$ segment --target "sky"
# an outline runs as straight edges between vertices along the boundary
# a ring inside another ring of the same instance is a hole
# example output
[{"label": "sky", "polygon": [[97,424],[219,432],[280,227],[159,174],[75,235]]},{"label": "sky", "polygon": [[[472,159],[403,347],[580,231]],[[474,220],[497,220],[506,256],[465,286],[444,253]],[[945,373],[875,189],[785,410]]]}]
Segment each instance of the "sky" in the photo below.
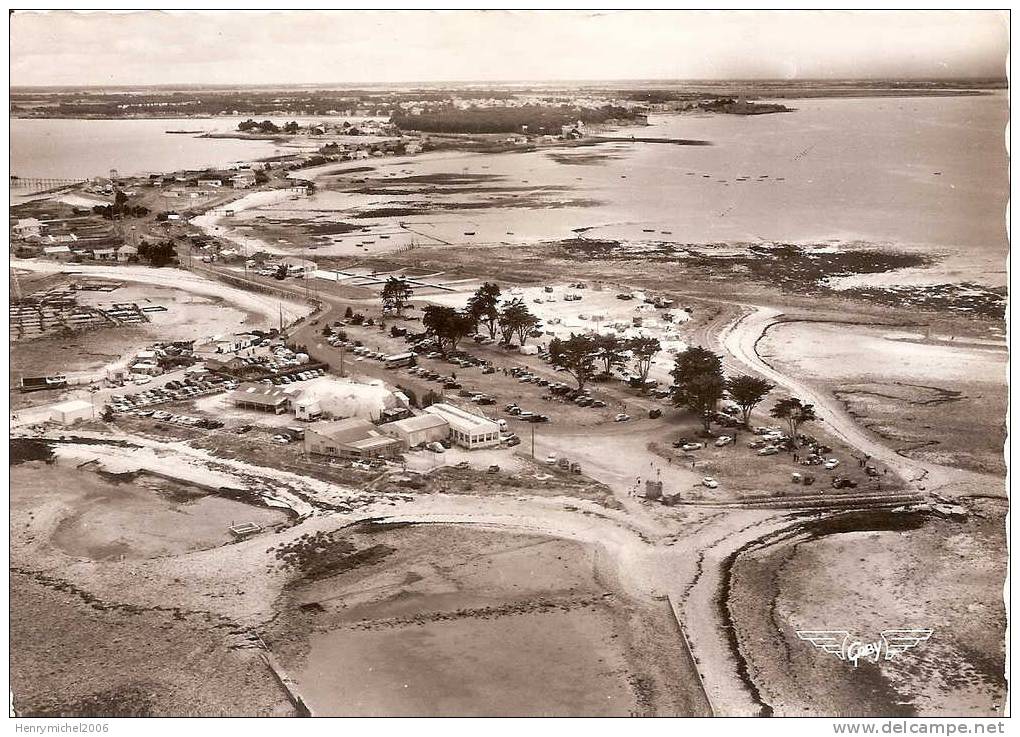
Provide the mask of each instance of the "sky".
[{"label": "sky", "polygon": [[398,83],[402,82],[672,79],[753,79],[1003,77],[1008,43],[1008,14],[996,11],[446,11],[136,12],[115,13],[17,11],[10,18],[11,85],[294,84]]}]

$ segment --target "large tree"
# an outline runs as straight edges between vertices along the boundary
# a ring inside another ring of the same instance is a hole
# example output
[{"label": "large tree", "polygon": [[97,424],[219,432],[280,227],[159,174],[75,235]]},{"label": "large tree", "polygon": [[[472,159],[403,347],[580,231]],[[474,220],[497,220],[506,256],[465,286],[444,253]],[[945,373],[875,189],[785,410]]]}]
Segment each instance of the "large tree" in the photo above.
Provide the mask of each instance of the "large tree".
[{"label": "large tree", "polygon": [[603,363],[603,373],[610,374],[613,368],[624,365],[626,361],[626,353],[627,347],[624,341],[620,340],[615,334],[602,334],[595,337],[595,342],[598,358]]},{"label": "large tree", "polygon": [[525,345],[528,335],[539,323],[538,318],[533,315],[522,300],[513,300],[505,305],[499,312],[498,324],[504,345],[509,346],[515,336],[521,345]]},{"label": "large tree", "polygon": [[638,376],[640,376],[642,385],[647,381],[652,361],[654,357],[661,349],[660,341],[653,337],[641,336],[632,339],[627,342],[627,347],[631,352],[635,365],[635,370]]},{"label": "large tree", "polygon": [[499,320],[499,311],[498,307],[501,290],[497,283],[486,282],[480,286],[468,301],[467,310],[472,316],[476,324],[485,324],[491,339],[495,339]]},{"label": "large tree", "polygon": [[572,333],[568,339],[553,338],[549,344],[549,354],[552,365],[561,367],[565,370],[576,380],[579,390],[582,390],[587,382],[596,372],[596,342],[592,337],[585,335],[576,335]]},{"label": "large tree", "polygon": [[406,281],[397,277],[390,277],[384,284],[381,295],[383,306],[385,310],[393,310],[399,317],[408,305],[413,294],[413,290]]},{"label": "large tree", "polygon": [[777,402],[770,412],[772,417],[786,421],[790,432],[790,436],[794,445],[798,447],[798,429],[801,424],[817,420],[813,405],[802,403],[800,399],[792,397]]},{"label": "large tree", "polygon": [[755,406],[759,404],[775,386],[763,378],[744,375],[738,375],[727,380],[726,387],[732,400],[741,408],[744,426],[750,428],[750,415]]},{"label": "large tree", "polygon": [[706,432],[710,430],[712,414],[725,389],[725,381],[719,356],[699,346],[689,348],[677,356],[671,375],[673,379],[672,398],[675,405],[688,408],[701,418]]},{"label": "large tree", "polygon": [[460,340],[471,332],[473,324],[471,316],[452,307],[435,305],[428,305],[424,308],[422,322],[427,334],[435,340],[440,351],[444,354],[451,350],[455,350]]}]

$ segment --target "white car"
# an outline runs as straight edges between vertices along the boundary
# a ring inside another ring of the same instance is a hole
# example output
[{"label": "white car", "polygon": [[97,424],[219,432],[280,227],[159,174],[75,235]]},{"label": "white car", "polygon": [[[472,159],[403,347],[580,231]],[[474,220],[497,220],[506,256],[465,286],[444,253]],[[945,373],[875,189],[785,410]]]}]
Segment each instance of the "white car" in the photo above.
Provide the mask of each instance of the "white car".
[{"label": "white car", "polygon": [[832,470],[840,465],[840,461],[835,458],[829,458],[824,462],[823,467],[827,470]]},{"label": "white car", "polygon": [[760,449],[757,454],[760,456],[768,456],[775,455],[779,453],[779,449],[774,446],[767,446]]},{"label": "white car", "polygon": [[707,488],[714,489],[718,487],[718,482],[715,478],[711,477],[704,477],[702,481],[702,485]]},{"label": "white car", "polygon": [[622,413],[615,415],[614,422],[625,422],[631,419],[629,415]]},{"label": "white car", "polygon": [[690,451],[699,450],[703,448],[703,443],[687,443],[683,445],[682,444],[681,449],[685,451]]},{"label": "white car", "polygon": [[546,456],[545,463],[549,465],[555,465],[558,459],[556,453],[551,453]]},{"label": "white car", "polygon": [[717,447],[723,447],[729,445],[733,443],[733,438],[729,436],[721,436],[715,441],[714,445]]},{"label": "white car", "polygon": [[291,441],[289,437],[281,434],[277,434],[272,437],[272,442],[280,444],[287,444]]}]

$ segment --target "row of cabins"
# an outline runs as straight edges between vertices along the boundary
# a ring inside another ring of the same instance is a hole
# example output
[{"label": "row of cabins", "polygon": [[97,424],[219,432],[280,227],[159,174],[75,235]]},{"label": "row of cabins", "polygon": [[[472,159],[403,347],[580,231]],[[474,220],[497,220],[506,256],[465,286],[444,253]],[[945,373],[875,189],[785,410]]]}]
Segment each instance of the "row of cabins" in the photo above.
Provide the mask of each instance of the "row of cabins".
[{"label": "row of cabins", "polygon": [[137,258],[138,248],[127,244],[116,247],[110,246],[90,249],[84,248],[73,248],[66,245],[44,246],[41,251],[45,257],[60,260],[70,260],[76,257],[100,261],[115,262],[127,262]]}]

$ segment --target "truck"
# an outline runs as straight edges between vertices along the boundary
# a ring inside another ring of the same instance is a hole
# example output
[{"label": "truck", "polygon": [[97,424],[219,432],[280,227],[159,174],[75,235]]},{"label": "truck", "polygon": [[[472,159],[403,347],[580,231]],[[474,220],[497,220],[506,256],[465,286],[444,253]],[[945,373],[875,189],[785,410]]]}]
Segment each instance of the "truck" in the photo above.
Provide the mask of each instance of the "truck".
[{"label": "truck", "polygon": [[30,392],[51,389],[57,389],[66,388],[67,384],[66,376],[59,374],[58,375],[35,377],[22,377],[20,390],[23,392]]}]

